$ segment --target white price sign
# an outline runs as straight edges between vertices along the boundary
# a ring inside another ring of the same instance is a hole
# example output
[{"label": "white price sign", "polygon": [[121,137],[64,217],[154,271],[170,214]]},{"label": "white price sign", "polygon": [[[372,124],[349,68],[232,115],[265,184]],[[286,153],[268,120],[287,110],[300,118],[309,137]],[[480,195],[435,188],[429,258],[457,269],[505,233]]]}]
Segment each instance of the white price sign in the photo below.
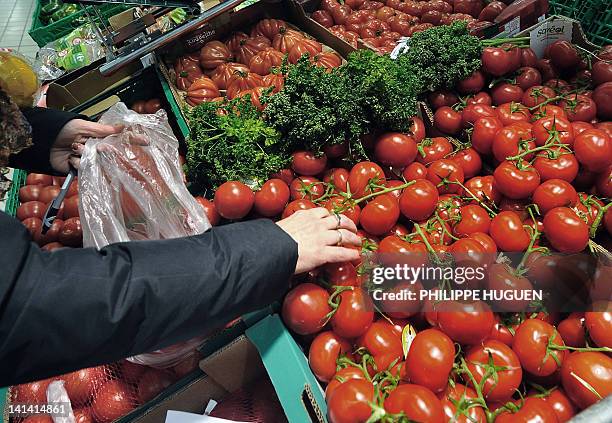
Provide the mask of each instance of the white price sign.
[{"label": "white price sign", "polygon": [[543,56],[545,48],[549,45],[558,40],[572,41],[573,24],[569,21],[561,19],[555,19],[553,20],[544,22],[530,32],[530,46],[539,58]]}]

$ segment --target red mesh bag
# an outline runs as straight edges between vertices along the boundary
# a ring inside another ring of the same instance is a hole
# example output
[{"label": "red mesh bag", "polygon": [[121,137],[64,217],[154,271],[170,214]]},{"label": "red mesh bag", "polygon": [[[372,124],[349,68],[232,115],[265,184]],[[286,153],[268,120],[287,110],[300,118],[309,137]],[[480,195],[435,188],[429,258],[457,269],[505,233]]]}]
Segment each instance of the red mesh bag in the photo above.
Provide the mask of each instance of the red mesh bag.
[{"label": "red mesh bag", "polygon": [[288,422],[285,416],[284,412],[273,387],[269,380],[264,379],[231,394],[217,405],[210,414],[210,416],[230,420],[258,423],[284,423]]},{"label": "red mesh bag", "polygon": [[[11,403],[30,404],[47,404],[47,389],[50,383],[55,380],[62,380],[70,401],[76,423],[86,423],[90,422],[109,423],[114,421],[154,398],[166,388],[198,367],[199,353],[194,353],[170,369],[162,370],[140,365],[124,360],[114,364],[82,369],[78,371],[40,381],[15,386],[11,387],[9,398]],[[14,423],[28,423],[33,419],[22,418],[10,418]]]}]

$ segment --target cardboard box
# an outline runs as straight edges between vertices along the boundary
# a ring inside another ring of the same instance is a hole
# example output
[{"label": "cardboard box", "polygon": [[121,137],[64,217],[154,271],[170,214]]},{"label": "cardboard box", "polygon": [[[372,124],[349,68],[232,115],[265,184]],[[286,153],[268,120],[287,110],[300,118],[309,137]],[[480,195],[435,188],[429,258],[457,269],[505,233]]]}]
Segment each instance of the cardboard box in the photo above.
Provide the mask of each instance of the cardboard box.
[{"label": "cardboard box", "polygon": [[264,378],[269,378],[273,385],[288,422],[308,423],[313,422],[326,422],[326,409],[323,392],[310,370],[305,356],[277,315],[270,315],[246,330],[246,333],[200,362],[200,367],[204,374],[165,398],[132,421],[140,423],[162,423],[168,410],[185,411],[202,414],[209,400],[213,399],[217,401],[227,398],[234,392]]}]

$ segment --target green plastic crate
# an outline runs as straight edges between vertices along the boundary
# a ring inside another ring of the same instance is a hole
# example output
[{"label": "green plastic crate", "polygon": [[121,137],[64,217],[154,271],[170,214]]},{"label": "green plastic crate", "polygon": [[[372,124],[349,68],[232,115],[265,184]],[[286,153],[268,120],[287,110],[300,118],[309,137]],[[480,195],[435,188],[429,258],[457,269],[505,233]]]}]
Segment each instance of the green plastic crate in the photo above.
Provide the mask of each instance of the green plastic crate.
[{"label": "green plastic crate", "polygon": [[[81,10],[56,22],[45,26],[39,19],[40,11],[43,3],[39,0],[32,18],[32,22],[29,34],[34,41],[42,48],[49,43],[68,34],[73,30],[81,26],[89,21],[85,9],[81,7]],[[112,5],[93,6],[87,6],[87,10],[91,16],[97,16],[93,8],[96,7],[99,13],[107,23],[109,18],[129,8],[129,6],[121,5]]]},{"label": "green plastic crate", "polygon": [[6,195],[7,197],[5,205],[5,212],[14,217],[19,206],[19,191],[21,187],[25,184],[26,176],[26,172],[22,170],[18,169],[14,169],[12,177],[12,182],[9,190]]},{"label": "green plastic crate", "polygon": [[562,15],[580,21],[583,29],[588,38],[595,44],[599,45],[612,44],[612,8],[610,7],[609,0],[550,0],[549,7],[551,15]]}]

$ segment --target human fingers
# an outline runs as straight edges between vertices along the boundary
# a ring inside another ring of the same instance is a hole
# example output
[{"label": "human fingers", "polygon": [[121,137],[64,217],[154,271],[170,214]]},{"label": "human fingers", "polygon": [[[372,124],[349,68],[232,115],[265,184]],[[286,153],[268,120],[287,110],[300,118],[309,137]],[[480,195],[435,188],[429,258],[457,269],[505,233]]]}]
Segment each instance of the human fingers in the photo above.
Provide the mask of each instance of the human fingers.
[{"label": "human fingers", "polygon": [[70,156],[69,158],[69,162],[75,169],[79,169],[80,163],[80,157],[74,156]]},{"label": "human fingers", "polygon": [[80,155],[82,155],[85,148],[84,144],[77,142],[76,142],[71,145],[71,148],[74,155],[82,156]]},{"label": "human fingers", "polygon": [[357,232],[357,228],[353,221],[344,215],[340,214],[331,214],[331,215],[323,219],[325,229],[346,229],[352,232]]},{"label": "human fingers", "polygon": [[329,230],[324,233],[324,240],[325,245],[329,246],[338,245],[353,245],[357,246],[361,245],[361,238],[352,232],[348,230],[344,229],[337,229],[333,230]]},{"label": "human fingers", "polygon": [[103,138],[107,136],[120,133],[125,128],[124,125],[107,125],[83,120],[80,124],[79,134],[84,137]]},{"label": "human fingers", "polygon": [[324,248],[323,254],[326,259],[326,262],[330,263],[347,262],[356,260],[360,259],[360,252],[357,250],[343,247],[333,246],[329,246]]}]

